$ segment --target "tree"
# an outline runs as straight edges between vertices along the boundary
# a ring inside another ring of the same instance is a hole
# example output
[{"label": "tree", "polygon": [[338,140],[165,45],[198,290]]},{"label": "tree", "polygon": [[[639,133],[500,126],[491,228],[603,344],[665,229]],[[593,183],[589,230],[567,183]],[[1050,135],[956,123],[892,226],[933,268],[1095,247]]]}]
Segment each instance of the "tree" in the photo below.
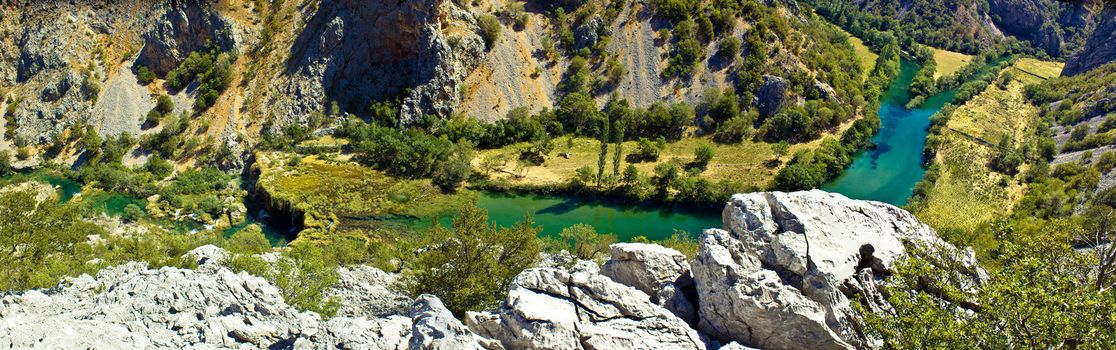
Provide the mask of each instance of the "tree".
[{"label": "tree", "polygon": [[146,128],[146,125],[157,125],[160,121],[163,115],[156,109],[151,109],[146,115],[144,119],[144,123]]},{"label": "tree", "polygon": [[610,245],[618,241],[618,238],[614,235],[607,235],[599,234],[593,226],[579,223],[563,229],[559,235],[560,239],[565,242],[572,249],[572,253],[576,258],[586,260],[592,260],[608,252]]},{"label": "tree", "polygon": [[157,76],[146,66],[140,66],[137,70],[137,78],[140,83],[146,85],[155,80]]},{"label": "tree", "polygon": [[446,192],[454,192],[472,173],[471,161],[473,157],[473,153],[472,146],[464,142],[455,147],[454,153],[433,172],[433,183]]},{"label": "tree", "polygon": [[32,190],[8,190],[0,193],[0,263],[4,268],[0,275],[0,290],[21,290],[29,288],[44,288],[56,285],[61,276],[83,271],[86,259],[78,258],[79,248],[86,240],[87,236],[96,234],[107,236],[102,228],[81,220],[77,208],[71,204],[62,204],[55,200],[39,201]]},{"label": "tree", "polygon": [[12,157],[10,151],[6,150],[0,150],[0,176],[6,176],[12,174],[11,159]]},{"label": "tree", "polygon": [[123,211],[122,219],[127,223],[133,223],[137,221],[145,215],[144,210],[135,204],[128,204]]},{"label": "tree", "polygon": [[255,224],[251,224],[236,232],[225,242],[225,248],[230,252],[237,254],[247,254],[252,255],[265,253],[271,250],[271,246],[259,225]]},{"label": "tree", "polygon": [[774,159],[777,161],[781,159],[782,157],[786,155],[789,150],[790,146],[787,141],[784,140],[772,145],[772,150],[776,158]]},{"label": "tree", "polygon": [[467,204],[452,222],[452,230],[436,225],[431,233],[439,241],[421,252],[413,264],[413,269],[405,279],[405,287],[414,297],[423,294],[433,294],[439,296],[446,306],[457,315],[463,315],[465,311],[491,308],[497,305],[515,276],[533,264],[540,250],[537,235],[540,231],[529,217],[511,227],[499,228],[490,224],[486,210]]},{"label": "tree", "polygon": [[718,54],[726,59],[731,60],[735,60],[740,52],[741,43],[739,39],[733,36],[729,37],[721,40],[718,44]]},{"label": "tree", "polygon": [[697,167],[701,169],[705,169],[714,156],[714,150],[711,144],[705,143],[701,143],[695,150],[695,154],[694,163]]},{"label": "tree", "polygon": [[597,181],[599,186],[603,183],[608,153],[608,142],[610,139],[610,129],[608,120],[602,120],[601,125],[599,138],[600,146],[598,165]]}]

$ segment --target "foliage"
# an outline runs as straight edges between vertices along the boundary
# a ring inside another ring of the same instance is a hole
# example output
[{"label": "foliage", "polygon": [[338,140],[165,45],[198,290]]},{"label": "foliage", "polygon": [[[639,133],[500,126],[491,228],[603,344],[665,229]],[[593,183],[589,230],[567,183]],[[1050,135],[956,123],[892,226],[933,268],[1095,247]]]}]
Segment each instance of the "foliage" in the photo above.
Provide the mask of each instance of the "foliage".
[{"label": "foliage", "polygon": [[146,66],[140,66],[137,70],[137,78],[140,83],[146,85],[155,80],[157,76]]},{"label": "foliage", "polygon": [[485,41],[487,48],[491,49],[500,37],[503,28],[498,18],[489,14],[483,14],[477,18],[478,27],[480,28],[482,37]]},{"label": "foliage", "polygon": [[207,109],[215,103],[217,98],[229,85],[232,79],[232,65],[236,58],[236,54],[232,52],[219,52],[216,47],[211,47],[206,51],[196,51],[190,54],[178,67],[167,73],[166,80],[167,86],[172,90],[180,90],[193,81],[198,81],[197,96],[195,102],[195,110],[199,112]]},{"label": "foliage", "polygon": [[610,245],[618,241],[617,235],[599,234],[593,226],[585,224],[574,224],[574,225],[563,229],[559,235],[560,239],[571,249],[571,253],[578,259],[591,260],[607,255]]},{"label": "foliage", "polygon": [[441,241],[419,253],[405,282],[406,289],[413,295],[428,294],[438,295],[448,308],[457,315],[463,315],[465,311],[494,307],[499,301],[513,278],[520,272],[532,265],[541,248],[536,237],[539,231],[529,217],[514,226],[507,228],[497,228],[490,224],[485,210],[470,205],[463,208],[453,221],[452,231],[437,225],[434,229],[434,237],[441,237]]},{"label": "foliage", "polygon": [[705,169],[714,156],[714,151],[712,145],[705,143],[698,146],[695,150],[695,154],[694,161],[695,166],[701,169]]}]

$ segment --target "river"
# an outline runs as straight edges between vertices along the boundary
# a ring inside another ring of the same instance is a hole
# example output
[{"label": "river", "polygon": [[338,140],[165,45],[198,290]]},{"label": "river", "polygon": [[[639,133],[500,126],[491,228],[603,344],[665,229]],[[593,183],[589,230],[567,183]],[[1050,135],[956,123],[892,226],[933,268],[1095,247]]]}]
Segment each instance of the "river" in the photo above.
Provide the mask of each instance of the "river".
[{"label": "river", "polygon": [[[911,99],[910,86],[920,68],[917,64],[906,59],[901,59],[899,74],[882,97],[878,114],[881,121],[881,128],[872,141],[875,146],[858,154],[848,168],[836,179],[822,186],[823,190],[839,193],[854,199],[879,201],[899,206],[906,205],[916,185],[923,177],[926,170],[923,165],[923,151],[927,136],[931,117],[955,98],[957,90],[953,89],[932,96],[917,108],[909,109],[905,106]],[[1006,58],[1001,58],[988,63],[976,73],[974,79],[989,73],[994,67]]]}]

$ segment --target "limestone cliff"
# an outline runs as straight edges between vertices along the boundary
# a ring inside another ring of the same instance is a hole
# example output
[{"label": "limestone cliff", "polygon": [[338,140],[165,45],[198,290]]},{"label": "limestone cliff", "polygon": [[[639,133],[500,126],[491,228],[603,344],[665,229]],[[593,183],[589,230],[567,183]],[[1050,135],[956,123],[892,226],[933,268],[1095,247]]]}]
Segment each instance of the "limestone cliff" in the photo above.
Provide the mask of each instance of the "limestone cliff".
[{"label": "limestone cliff", "polygon": [[1062,73],[1065,76],[1075,76],[1112,61],[1116,58],[1116,5],[1111,5],[1099,15],[1100,21],[1086,43],[1083,49],[1075,56],[1066,61],[1066,65]]}]

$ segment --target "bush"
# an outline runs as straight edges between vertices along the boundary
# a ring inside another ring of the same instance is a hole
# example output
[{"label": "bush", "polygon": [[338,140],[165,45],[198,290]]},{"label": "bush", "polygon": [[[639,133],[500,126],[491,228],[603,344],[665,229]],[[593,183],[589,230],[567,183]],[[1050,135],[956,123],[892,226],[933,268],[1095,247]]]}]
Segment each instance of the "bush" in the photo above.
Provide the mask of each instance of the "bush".
[{"label": "bush", "polygon": [[163,114],[167,114],[172,112],[174,108],[174,103],[170,96],[163,94],[158,97],[156,105],[154,109]]},{"label": "bush", "polygon": [[486,210],[468,204],[452,222],[452,231],[436,224],[431,235],[437,238],[438,243],[423,250],[415,260],[411,273],[405,277],[404,287],[411,295],[430,294],[438,295],[449,309],[457,315],[463,315],[465,311],[485,309],[495,307],[505,294],[512,279],[522,271],[532,265],[541,249],[537,235],[540,229],[535,227],[529,217],[512,227],[498,228],[490,224]]},{"label": "bush", "polygon": [[151,109],[146,115],[143,121],[144,125],[157,125],[160,121],[163,115],[162,113],[155,109]]},{"label": "bush", "polygon": [[741,46],[741,40],[735,37],[729,37],[721,40],[718,44],[718,54],[729,60],[733,60],[739,55]]},{"label": "bush", "polygon": [[140,66],[137,71],[137,78],[140,83],[146,85],[150,83],[156,79],[156,75],[146,66]]},{"label": "bush", "polygon": [[489,14],[482,14],[478,19],[478,25],[481,31],[481,36],[485,41],[487,49],[491,49],[500,37],[502,29],[502,25],[497,17]]},{"label": "bush", "polygon": [[560,232],[559,237],[571,249],[571,253],[578,259],[587,260],[593,260],[608,253],[610,245],[618,241],[618,237],[614,235],[599,234],[593,226],[579,223],[564,229]]},{"label": "bush", "polygon": [[665,140],[660,138],[653,141],[647,138],[641,138],[637,141],[636,150],[630,154],[630,162],[653,161],[658,160],[660,153],[666,146]]},{"label": "bush", "polygon": [[247,255],[261,254],[271,250],[271,246],[259,225],[251,224],[236,232],[225,242],[225,248],[230,252],[236,254],[249,254]]},{"label": "bush", "polygon": [[133,223],[137,221],[145,215],[144,210],[135,204],[128,204],[123,211],[122,219],[127,223]]}]

